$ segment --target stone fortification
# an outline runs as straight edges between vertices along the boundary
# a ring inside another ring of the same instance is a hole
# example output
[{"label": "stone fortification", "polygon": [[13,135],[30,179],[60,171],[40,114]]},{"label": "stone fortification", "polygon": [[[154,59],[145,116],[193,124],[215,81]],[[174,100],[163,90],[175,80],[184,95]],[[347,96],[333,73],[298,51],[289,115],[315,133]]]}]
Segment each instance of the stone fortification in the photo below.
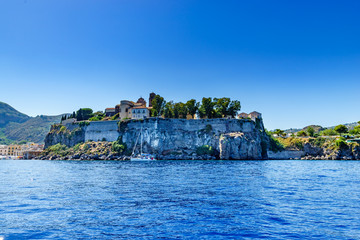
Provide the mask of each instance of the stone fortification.
[{"label": "stone fortification", "polygon": [[[263,127],[261,118],[255,122],[248,119],[194,119],[196,120],[176,119],[149,118],[144,120],[132,120],[120,122],[113,121],[95,122],[90,122],[85,126],[79,127],[76,123],[66,127],[68,129],[73,129],[72,131],[68,130],[67,136],[63,138],[65,132],[51,130],[45,141],[45,147],[60,143],[70,146],[74,145],[79,142],[91,140],[94,141],[114,141],[120,137],[122,143],[126,144],[128,149],[127,153],[132,151],[137,140],[138,142],[134,151],[139,153],[141,144],[144,153],[149,153],[156,154],[159,159],[199,159],[199,153],[198,149],[206,145],[212,147],[214,151],[207,158],[232,159],[261,159],[267,157],[266,146],[268,139]],[[76,136],[79,138],[72,140],[74,131],[82,132]]]}]

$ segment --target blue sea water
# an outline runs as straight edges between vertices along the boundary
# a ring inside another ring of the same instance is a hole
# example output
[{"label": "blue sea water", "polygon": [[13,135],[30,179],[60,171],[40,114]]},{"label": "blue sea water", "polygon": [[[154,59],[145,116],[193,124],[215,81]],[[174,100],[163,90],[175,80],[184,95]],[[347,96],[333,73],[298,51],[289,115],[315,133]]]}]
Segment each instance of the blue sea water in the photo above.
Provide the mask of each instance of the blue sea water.
[{"label": "blue sea water", "polygon": [[166,161],[144,162],[92,161],[23,161],[5,160],[0,162],[0,239],[360,239],[360,162],[354,161]]}]

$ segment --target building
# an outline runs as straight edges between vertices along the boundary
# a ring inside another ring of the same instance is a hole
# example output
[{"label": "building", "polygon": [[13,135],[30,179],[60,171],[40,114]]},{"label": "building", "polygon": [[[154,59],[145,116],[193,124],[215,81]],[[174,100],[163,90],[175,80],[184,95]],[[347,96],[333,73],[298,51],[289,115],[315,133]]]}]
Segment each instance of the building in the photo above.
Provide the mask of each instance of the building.
[{"label": "building", "polygon": [[8,146],[6,145],[0,145],[0,156],[7,156],[8,154]]},{"label": "building", "polygon": [[17,156],[19,151],[21,151],[21,145],[9,145],[8,148],[8,156]]},{"label": "building", "polygon": [[146,107],[135,107],[131,109],[132,113],[132,119],[142,119],[150,117],[150,108]]},{"label": "building", "polygon": [[[144,98],[140,97],[137,101],[138,102],[134,102],[129,100],[123,100],[113,108],[106,108],[105,111],[106,116],[110,117],[115,115],[118,114],[120,119],[142,119],[148,117],[150,117],[151,103],[149,103],[149,107],[146,107],[147,104]],[[150,93],[149,101],[152,101],[153,99],[156,95],[155,93]]]},{"label": "building", "polygon": [[249,116],[249,114],[243,112],[243,113],[238,114],[238,118],[248,118]]},{"label": "building", "polygon": [[261,113],[254,111],[249,114],[249,118],[250,118],[254,121],[257,119],[261,119],[262,117]]},{"label": "building", "polygon": [[156,95],[153,91],[151,94],[150,92],[149,99],[149,107],[152,107],[152,101],[155,97]]},{"label": "building", "polygon": [[116,114],[115,111],[116,113],[116,108],[106,108],[105,110],[105,114],[107,117],[111,117],[115,115]]}]

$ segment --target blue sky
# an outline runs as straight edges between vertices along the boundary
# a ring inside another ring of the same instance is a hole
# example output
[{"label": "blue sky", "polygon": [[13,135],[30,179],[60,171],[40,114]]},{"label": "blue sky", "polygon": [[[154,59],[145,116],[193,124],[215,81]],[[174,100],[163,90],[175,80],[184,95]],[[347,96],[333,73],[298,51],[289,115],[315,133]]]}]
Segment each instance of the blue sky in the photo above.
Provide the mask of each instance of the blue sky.
[{"label": "blue sky", "polygon": [[328,126],[360,120],[360,80],[360,1],[254,1],[137,0],[0,0],[0,79],[1,83],[0,100],[31,116],[42,114],[54,115],[72,111],[84,106],[99,110],[116,105],[122,99],[136,100],[141,96],[145,98],[153,91],[163,96],[166,100],[183,101],[194,98],[200,101],[202,97],[230,97],[241,101],[242,111],[249,112],[255,110],[263,113],[265,125],[268,129],[298,127],[314,124]]}]

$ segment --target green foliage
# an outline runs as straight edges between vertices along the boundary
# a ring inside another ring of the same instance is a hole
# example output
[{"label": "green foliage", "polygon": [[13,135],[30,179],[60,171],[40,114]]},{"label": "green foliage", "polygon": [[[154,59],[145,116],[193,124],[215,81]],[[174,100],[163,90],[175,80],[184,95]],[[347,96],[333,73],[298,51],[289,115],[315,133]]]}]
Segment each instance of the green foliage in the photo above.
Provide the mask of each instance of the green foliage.
[{"label": "green foliage", "polygon": [[202,102],[200,107],[199,108],[199,114],[201,118],[208,117],[206,118],[210,118],[209,119],[214,117],[215,115],[215,111],[214,109],[215,103],[213,102],[211,97],[207,98],[203,97],[205,98],[202,98]]},{"label": "green foliage", "polygon": [[86,121],[82,121],[80,122],[79,123],[79,127],[84,127],[89,125],[90,123]]},{"label": "green foliage", "polygon": [[283,130],[279,129],[276,129],[272,132],[278,136],[282,136],[282,137],[286,136],[286,134]]},{"label": "green foliage", "polygon": [[298,132],[297,135],[299,137],[306,137],[307,135],[308,134],[304,131],[302,130]]},{"label": "green foliage", "polygon": [[67,146],[65,145],[63,145],[59,143],[58,144],[50,146],[51,147],[47,148],[47,150],[56,154],[60,154],[61,152],[66,150],[67,148]]},{"label": "green foliage", "polygon": [[272,133],[267,132],[267,134],[269,138],[269,150],[275,152],[282,151],[284,150],[284,146],[276,139],[270,134]]},{"label": "green foliage", "polygon": [[89,121],[99,121],[103,120],[106,115],[101,111],[97,111],[99,112],[95,112],[93,115],[93,117],[89,118]]},{"label": "green foliage", "polygon": [[111,117],[111,120],[114,120],[119,119],[119,113],[116,113],[115,115]]},{"label": "green foliage", "polygon": [[356,126],[351,130],[349,132],[350,134],[355,135],[360,134],[360,125]]},{"label": "green foliage", "polygon": [[186,105],[187,113],[191,115],[192,116],[194,116],[198,110],[199,108],[199,103],[194,99],[190,99],[192,100],[187,101],[185,105]]},{"label": "green foliage", "polygon": [[164,117],[167,118],[173,118],[174,116],[174,105],[173,101],[170,101],[166,103],[164,109]]},{"label": "green foliage", "polygon": [[156,95],[152,101],[151,103],[152,103],[151,116],[156,117],[158,117],[162,115],[163,114],[166,102],[163,97],[159,96],[161,95]]},{"label": "green foliage", "polygon": [[185,104],[181,102],[177,103],[175,103],[174,106],[174,118],[186,118],[187,113],[187,109]]},{"label": "green foliage", "polygon": [[341,135],[343,133],[347,133],[348,132],[348,128],[344,125],[339,125],[337,126],[333,129]]},{"label": "green foliage", "polygon": [[315,133],[315,132],[314,128],[310,127],[308,127],[307,130],[308,135],[311,137],[313,137]]},{"label": "green foliage", "polygon": [[345,138],[342,137],[338,138],[335,142],[335,146],[339,149],[343,149],[347,147],[347,144]]},{"label": "green foliage", "polygon": [[197,155],[214,155],[214,150],[212,146],[207,145],[203,145],[203,146],[198,147],[196,151]]},{"label": "green foliage", "polygon": [[94,116],[93,111],[91,108],[80,108],[76,113],[77,122],[78,121],[89,120],[90,118]]},{"label": "green foliage", "polygon": [[333,129],[329,129],[331,128],[327,129],[326,129],[320,132],[320,135],[325,136],[336,136],[337,134],[337,132]]},{"label": "green foliage", "polygon": [[314,139],[310,139],[309,142],[315,146],[318,147],[323,147],[326,141],[326,139],[322,137],[318,137]]},{"label": "green foliage", "polygon": [[127,144],[122,142],[122,138],[120,137],[119,136],[118,140],[113,142],[112,145],[112,151],[118,153],[118,154],[122,154],[126,152],[127,148]]}]

